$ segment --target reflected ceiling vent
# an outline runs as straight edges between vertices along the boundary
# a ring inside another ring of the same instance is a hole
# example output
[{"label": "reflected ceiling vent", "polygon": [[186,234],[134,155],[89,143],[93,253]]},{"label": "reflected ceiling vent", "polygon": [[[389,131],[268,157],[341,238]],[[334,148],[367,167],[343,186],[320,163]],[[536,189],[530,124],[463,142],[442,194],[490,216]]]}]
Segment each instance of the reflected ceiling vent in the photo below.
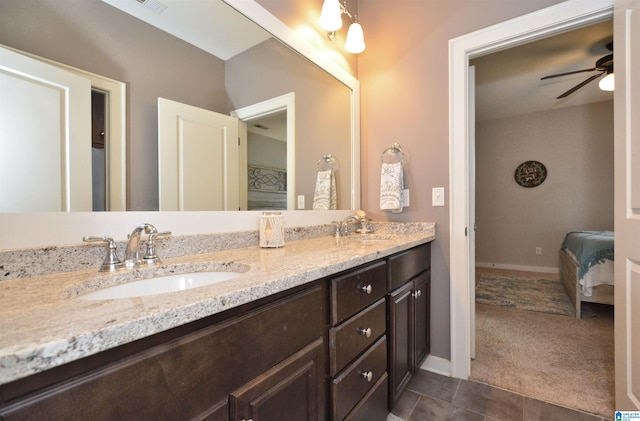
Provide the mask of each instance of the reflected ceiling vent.
[{"label": "reflected ceiling vent", "polygon": [[162,13],[163,11],[167,9],[167,6],[155,0],[135,0],[139,3],[154,13],[158,15]]}]

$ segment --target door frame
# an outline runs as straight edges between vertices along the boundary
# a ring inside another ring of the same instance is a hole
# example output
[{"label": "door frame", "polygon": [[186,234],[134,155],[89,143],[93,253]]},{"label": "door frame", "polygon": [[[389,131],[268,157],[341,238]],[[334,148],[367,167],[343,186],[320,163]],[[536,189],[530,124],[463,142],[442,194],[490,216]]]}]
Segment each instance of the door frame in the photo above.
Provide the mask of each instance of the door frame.
[{"label": "door frame", "polygon": [[[244,122],[248,122],[272,115],[286,110],[287,128],[286,126],[287,138],[287,144],[286,148],[287,156],[287,178],[286,182],[287,192],[287,210],[296,210],[295,189],[296,160],[295,157],[295,123],[296,119],[295,108],[295,92],[291,92],[286,94],[238,109],[231,112],[231,116],[235,117]],[[241,146],[246,150],[246,144]]]},{"label": "door frame", "polygon": [[451,376],[467,380],[471,370],[471,335],[472,317],[476,317],[471,312],[471,289],[474,284],[474,265],[471,250],[473,246],[466,231],[473,228],[473,223],[470,219],[470,211],[474,205],[470,196],[470,184],[476,182],[470,172],[471,164],[475,159],[469,146],[470,132],[475,129],[470,126],[468,117],[470,109],[468,71],[469,61],[474,58],[521,44],[607,20],[612,18],[614,0],[596,0],[590,1],[568,0],[556,5],[456,38],[449,41],[449,95],[450,113],[449,140],[450,162],[449,182],[451,191],[449,202],[450,235],[450,316]]}]

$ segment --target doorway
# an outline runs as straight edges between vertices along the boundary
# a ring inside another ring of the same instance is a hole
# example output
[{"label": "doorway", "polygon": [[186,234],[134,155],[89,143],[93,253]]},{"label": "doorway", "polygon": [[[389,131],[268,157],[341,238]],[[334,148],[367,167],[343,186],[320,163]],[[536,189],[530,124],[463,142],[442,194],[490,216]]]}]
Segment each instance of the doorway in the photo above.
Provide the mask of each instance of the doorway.
[{"label": "doorway", "polygon": [[451,373],[454,377],[468,379],[470,373],[471,351],[471,328],[472,324],[471,303],[475,298],[473,289],[475,260],[470,250],[474,247],[472,231],[473,222],[469,218],[470,210],[475,205],[470,202],[469,186],[472,181],[468,163],[475,158],[470,155],[469,141],[470,123],[468,119],[469,111],[469,90],[468,71],[470,59],[529,41],[539,39],[597,22],[611,19],[612,13],[613,1],[599,2],[565,2],[531,14],[455,39],[450,42],[450,170],[451,189],[450,202],[450,212],[451,340]]},{"label": "doorway", "polygon": [[[231,116],[235,117],[245,124],[250,125],[264,119],[280,115],[279,119],[284,121],[283,129],[285,133],[281,137],[286,138],[286,205],[285,209],[292,210],[296,210],[295,194],[296,190],[295,181],[296,168],[295,149],[296,138],[295,133],[295,123],[296,119],[295,108],[295,91],[290,93],[232,111]],[[249,180],[245,176],[249,170],[249,164],[247,160],[248,154],[248,139],[240,139],[240,162],[241,182],[247,188],[241,187],[241,191],[248,192],[249,186]],[[248,197],[241,197],[241,203],[248,203]],[[276,171],[272,175],[277,178],[279,173]]]}]

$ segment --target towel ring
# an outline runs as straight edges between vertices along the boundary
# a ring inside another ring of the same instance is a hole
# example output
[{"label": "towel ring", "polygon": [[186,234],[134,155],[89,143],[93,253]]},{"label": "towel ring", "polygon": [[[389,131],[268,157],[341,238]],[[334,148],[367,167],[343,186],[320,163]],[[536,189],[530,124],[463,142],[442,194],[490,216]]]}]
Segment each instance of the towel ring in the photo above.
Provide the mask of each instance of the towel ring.
[{"label": "towel ring", "polygon": [[317,163],[317,167],[318,171],[334,170],[336,166],[336,160],[331,154],[328,154],[324,155],[319,159]]},{"label": "towel ring", "polygon": [[393,145],[383,151],[381,158],[383,163],[388,164],[400,163],[404,166],[406,159],[404,151],[398,143],[394,143]]}]

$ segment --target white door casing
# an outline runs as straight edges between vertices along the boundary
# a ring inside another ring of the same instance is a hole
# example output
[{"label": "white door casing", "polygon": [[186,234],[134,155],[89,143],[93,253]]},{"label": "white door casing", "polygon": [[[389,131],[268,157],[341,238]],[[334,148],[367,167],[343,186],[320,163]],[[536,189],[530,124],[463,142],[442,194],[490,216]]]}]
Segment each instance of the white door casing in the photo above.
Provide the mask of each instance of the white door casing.
[{"label": "white door casing", "polygon": [[470,160],[469,161],[469,174],[470,178],[469,189],[469,201],[470,205],[469,210],[469,222],[468,234],[470,247],[469,248],[469,263],[470,273],[473,280],[469,289],[470,323],[470,358],[474,359],[476,354],[475,343],[475,330],[476,326],[475,319],[475,246],[476,231],[475,210],[475,170],[476,166],[475,153],[475,94],[475,66],[469,66],[469,109],[468,116],[469,122],[468,143]]},{"label": "white door casing", "polygon": [[[91,85],[89,80],[54,66],[0,46],[0,140],[0,212],[92,211],[91,158]],[[32,154],[34,149],[45,153]]]},{"label": "white door casing", "polygon": [[474,227],[470,217],[471,201],[469,185],[476,182],[472,178],[469,164],[475,157],[470,155],[469,140],[469,60],[499,50],[605,20],[612,17],[613,0],[568,0],[556,5],[450,40],[449,44],[450,164],[450,197],[449,201],[450,223],[450,301],[451,349],[451,375],[466,380],[470,374],[472,313],[470,304],[471,290],[474,284],[474,275],[471,249],[474,245],[465,231]]},{"label": "white door casing", "polygon": [[615,90],[614,95],[615,193],[615,352],[616,410],[640,411],[640,191],[640,96],[640,12],[640,0],[617,0],[614,11]]},{"label": "white door casing", "polygon": [[158,139],[159,211],[190,211],[239,210],[238,151],[238,120],[230,116],[162,98],[158,98]]}]

